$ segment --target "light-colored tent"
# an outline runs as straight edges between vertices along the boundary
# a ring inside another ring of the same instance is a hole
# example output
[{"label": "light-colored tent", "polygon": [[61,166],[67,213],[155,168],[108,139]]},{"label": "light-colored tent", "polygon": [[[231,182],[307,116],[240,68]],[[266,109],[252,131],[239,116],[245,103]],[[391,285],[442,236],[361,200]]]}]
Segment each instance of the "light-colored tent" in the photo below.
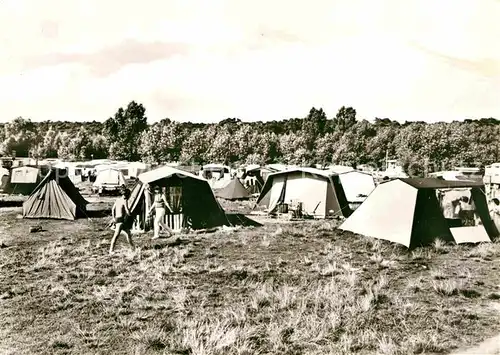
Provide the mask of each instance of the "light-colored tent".
[{"label": "light-colored tent", "polygon": [[218,197],[229,200],[248,199],[251,195],[249,191],[245,188],[238,178],[234,178],[223,188],[215,191],[215,195]]},{"label": "light-colored tent", "polygon": [[99,171],[93,184],[93,187],[96,189],[103,188],[108,189],[110,188],[115,189],[121,186],[126,185],[126,180],[121,171],[113,168],[108,168]]},{"label": "light-colored tent", "polygon": [[140,231],[148,231],[152,226],[152,222],[147,214],[152,202],[152,190],[155,185],[165,189],[166,194],[169,204],[174,211],[166,216],[166,224],[175,230],[185,227],[196,229],[210,228],[229,224],[226,214],[216,199],[212,190],[206,180],[190,173],[167,166],[162,166],[139,175],[137,184],[133,188],[129,199],[130,207],[133,217],[133,229]]},{"label": "light-colored tent", "polygon": [[[431,243],[437,238],[458,243],[468,243],[487,242],[496,237],[498,233],[490,218],[482,183],[466,181],[447,181],[433,178],[401,178],[379,184],[376,188],[368,197],[340,227],[340,229],[375,238],[382,239],[398,243],[410,248]],[[446,219],[438,195],[448,191],[457,189],[461,191],[456,197],[467,195],[471,198],[480,224],[472,226],[455,226],[455,219]]]},{"label": "light-colored tent", "polygon": [[48,173],[23,204],[23,218],[39,218],[62,219],[73,220],[79,217],[85,216],[86,212],[86,206],[88,203],[82,196],[69,178],[66,170],[53,168]]},{"label": "light-colored tent", "polygon": [[[359,201],[363,193],[366,193],[366,185],[360,189],[356,188],[356,184],[361,180],[366,184],[365,179],[370,179],[370,175],[359,172],[350,178],[347,174],[341,179],[341,174],[336,174],[328,171],[311,168],[297,168],[295,169],[278,172],[269,175],[257,201],[257,205],[265,206],[270,213],[274,212],[280,204],[294,204],[300,202],[302,205],[302,211],[310,215],[320,218],[324,218],[330,216],[349,216],[354,208],[350,206],[346,191],[352,199],[353,204]],[[346,190],[345,192],[342,184],[346,184]],[[362,179],[358,177],[358,174],[363,175]],[[373,178],[371,186],[374,187]],[[353,178],[357,176],[357,180]]]}]

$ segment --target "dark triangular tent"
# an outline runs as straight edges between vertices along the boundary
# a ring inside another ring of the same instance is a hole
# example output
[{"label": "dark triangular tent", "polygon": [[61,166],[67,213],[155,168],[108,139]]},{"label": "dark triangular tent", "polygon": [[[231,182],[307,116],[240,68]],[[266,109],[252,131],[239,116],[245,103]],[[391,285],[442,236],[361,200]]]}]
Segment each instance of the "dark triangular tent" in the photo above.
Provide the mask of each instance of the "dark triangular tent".
[{"label": "dark triangular tent", "polygon": [[146,214],[152,203],[152,187],[157,186],[165,188],[168,201],[174,211],[166,216],[166,224],[175,230],[185,227],[196,229],[211,228],[224,225],[230,225],[225,213],[215,197],[213,191],[206,180],[190,173],[167,166],[159,168],[140,174],[137,183],[132,190],[129,200],[133,221],[133,229],[139,231],[146,231],[152,229],[152,219]]},{"label": "dark triangular tent", "polygon": [[[489,242],[499,234],[489,215],[483,184],[470,181],[448,181],[432,178],[401,178],[379,184],[376,188],[368,197],[340,227],[340,229],[375,238],[382,239],[402,244],[409,248],[428,244],[439,238],[445,241],[453,241],[457,243],[466,243]],[[454,199],[465,196],[473,202],[469,205],[473,206],[477,221],[474,225],[462,225],[461,219],[457,219],[459,223],[445,214],[446,207],[440,200],[438,196],[444,193],[455,193]]]},{"label": "dark triangular tent", "polygon": [[233,178],[226,186],[221,189],[215,190],[216,197],[218,197],[229,200],[248,199],[251,195],[249,191],[245,188],[238,178]]},{"label": "dark triangular tent", "polygon": [[23,218],[40,218],[63,219],[73,220],[76,218],[86,216],[86,206],[88,203],[83,197],[67,175],[66,169],[62,169],[53,168],[49,172],[34,190],[28,198],[23,204]]}]

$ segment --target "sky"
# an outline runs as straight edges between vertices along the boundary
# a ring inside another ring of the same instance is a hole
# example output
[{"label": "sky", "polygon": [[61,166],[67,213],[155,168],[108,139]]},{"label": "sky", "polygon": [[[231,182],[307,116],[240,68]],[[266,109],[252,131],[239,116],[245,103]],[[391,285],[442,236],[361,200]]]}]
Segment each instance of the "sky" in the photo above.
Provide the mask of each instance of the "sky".
[{"label": "sky", "polygon": [[20,116],[34,120],[103,121],[133,100],[145,105],[149,123],[168,117],[176,121],[217,122],[228,117],[237,117],[244,121],[273,120],[306,116],[311,107],[322,107],[331,118],[341,106],[354,106],[360,119],[389,118],[401,121],[446,121],[486,117],[500,118],[500,60],[500,0],[152,0],[130,1],[116,0],[0,0],[0,121],[5,122]]}]

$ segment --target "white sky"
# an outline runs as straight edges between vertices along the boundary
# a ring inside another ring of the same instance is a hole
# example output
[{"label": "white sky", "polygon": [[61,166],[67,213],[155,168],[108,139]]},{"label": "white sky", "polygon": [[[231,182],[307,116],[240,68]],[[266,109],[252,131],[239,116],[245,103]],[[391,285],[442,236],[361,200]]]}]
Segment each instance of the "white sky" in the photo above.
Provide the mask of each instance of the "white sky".
[{"label": "white sky", "polygon": [[150,122],[167,117],[180,121],[211,122],[235,116],[247,121],[304,117],[312,106],[322,107],[331,118],[342,105],[355,107],[360,118],[388,117],[393,119],[433,121],[500,116],[500,1],[496,0],[149,0],[134,1],[112,0],[0,0],[0,88],[0,121],[7,121],[20,116],[36,120],[105,120],[133,99],[145,105]]}]

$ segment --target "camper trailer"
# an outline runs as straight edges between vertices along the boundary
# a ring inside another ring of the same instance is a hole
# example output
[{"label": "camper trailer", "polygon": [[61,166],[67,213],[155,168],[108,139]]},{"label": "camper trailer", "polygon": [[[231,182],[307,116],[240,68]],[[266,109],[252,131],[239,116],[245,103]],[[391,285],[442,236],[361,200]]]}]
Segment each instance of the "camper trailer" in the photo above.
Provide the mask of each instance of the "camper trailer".
[{"label": "camper trailer", "polygon": [[127,183],[121,171],[113,168],[109,167],[105,169],[100,169],[97,174],[96,179],[92,186],[92,191],[100,195],[109,194],[118,194],[122,186],[126,186]]}]

